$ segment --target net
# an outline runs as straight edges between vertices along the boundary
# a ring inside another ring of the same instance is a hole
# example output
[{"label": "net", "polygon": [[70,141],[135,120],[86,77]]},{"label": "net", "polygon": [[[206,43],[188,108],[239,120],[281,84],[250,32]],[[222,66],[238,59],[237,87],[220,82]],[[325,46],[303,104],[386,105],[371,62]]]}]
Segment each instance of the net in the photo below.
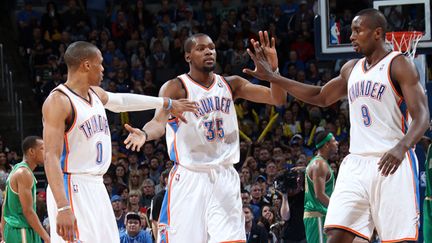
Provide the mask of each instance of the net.
[{"label": "net", "polygon": [[400,31],[398,32],[387,32],[386,35],[386,39],[387,43],[391,46],[393,50],[402,52],[403,53],[413,59],[415,57],[417,44],[423,36],[423,32],[417,31]]}]

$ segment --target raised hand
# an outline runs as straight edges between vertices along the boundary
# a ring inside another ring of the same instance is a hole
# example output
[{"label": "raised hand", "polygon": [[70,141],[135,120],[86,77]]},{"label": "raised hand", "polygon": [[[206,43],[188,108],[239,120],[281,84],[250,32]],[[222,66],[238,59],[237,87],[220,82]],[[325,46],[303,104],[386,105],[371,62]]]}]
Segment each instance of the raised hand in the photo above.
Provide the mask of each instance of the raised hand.
[{"label": "raised hand", "polygon": [[273,72],[271,64],[269,62],[266,57],[264,53],[264,49],[261,47],[259,43],[252,39],[251,42],[254,48],[255,52],[255,55],[248,47],[247,51],[251,58],[254,62],[255,66],[255,68],[253,71],[247,68],[243,69],[243,72],[256,78],[262,80],[266,80],[271,82],[272,80],[277,74]]},{"label": "raised hand", "polygon": [[57,229],[56,230],[58,235],[62,237],[64,239],[63,240],[72,242],[76,240],[75,238],[75,234],[77,227],[76,219],[71,209],[67,209],[58,213],[56,222],[57,221],[56,225]]},{"label": "raised hand", "polygon": [[405,155],[402,148],[397,145],[396,146],[387,152],[383,155],[378,163],[379,168],[378,168],[382,175],[386,176],[394,174],[404,159]]},{"label": "raised hand", "polygon": [[128,137],[124,140],[124,144],[126,145],[126,149],[130,149],[133,151],[140,151],[140,148],[143,146],[147,139],[146,134],[141,130],[137,128],[131,127],[130,125],[126,124],[124,126],[125,128],[129,133]]},{"label": "raised hand", "polygon": [[178,100],[172,100],[172,107],[171,111],[170,111],[172,115],[178,118],[182,121],[186,123],[187,123],[187,121],[183,115],[184,112],[197,112],[197,107],[195,103],[186,99],[180,99]]},{"label": "raised hand", "polygon": [[[271,66],[273,71],[275,71],[278,67],[278,59],[276,50],[275,43],[276,42],[274,37],[272,37],[270,42],[268,31],[259,31],[259,38],[261,46],[261,47],[264,51],[264,54],[266,57]],[[253,39],[250,41],[254,41]]]}]

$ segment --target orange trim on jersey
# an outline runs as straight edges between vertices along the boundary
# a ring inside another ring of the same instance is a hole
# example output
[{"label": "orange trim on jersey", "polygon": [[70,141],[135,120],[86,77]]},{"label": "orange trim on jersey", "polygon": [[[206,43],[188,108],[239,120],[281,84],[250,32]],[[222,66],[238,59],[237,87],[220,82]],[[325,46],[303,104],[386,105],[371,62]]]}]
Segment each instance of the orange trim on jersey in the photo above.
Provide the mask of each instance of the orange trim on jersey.
[{"label": "orange trim on jersey", "polygon": [[180,77],[182,76],[178,76],[178,78],[183,85],[184,88],[186,92],[186,97],[184,98],[188,99],[189,97],[189,91],[187,87],[186,82]]},{"label": "orange trim on jersey", "polygon": [[77,115],[77,110],[75,106],[69,96],[68,97],[69,99],[72,107],[74,116],[73,119],[72,123],[68,130],[64,133],[66,133],[66,135],[71,132],[74,127],[75,127],[77,119],[78,113]]},{"label": "orange trim on jersey", "polygon": [[[68,195],[71,208],[72,211],[75,215],[74,210],[72,195],[72,190],[70,190],[74,188],[71,188],[71,176],[69,173],[67,176],[68,189],[69,195]],[[77,226],[76,229],[76,238],[79,239],[79,231]]]},{"label": "orange trim on jersey", "polygon": [[196,81],[191,78],[193,77],[191,77],[187,74],[185,74],[185,78],[186,77],[193,83],[199,87],[207,91],[211,90],[213,86],[214,86],[217,81],[215,80],[216,78],[215,74],[213,74],[213,83],[208,87],[203,86],[203,85]]},{"label": "orange trim on jersey", "polygon": [[247,241],[243,240],[235,240],[233,241],[223,241],[219,243],[244,243]]},{"label": "orange trim on jersey", "polygon": [[394,92],[400,100],[398,103],[398,104],[403,100],[403,96],[398,92],[396,88],[393,84],[393,82],[391,78],[391,73],[390,73],[392,61],[394,60],[394,58],[399,56],[400,55],[396,55],[390,60],[387,71],[387,75],[390,85],[392,88]]},{"label": "orange trim on jersey", "polygon": [[391,51],[389,52],[378,61],[378,62],[371,66],[366,70],[365,67],[366,58],[363,59],[362,65],[362,69],[364,73],[366,73],[373,69],[376,66],[390,54],[394,51]]},{"label": "orange trim on jersey", "polygon": [[354,234],[368,240],[369,241],[370,241],[370,237],[368,237],[348,227],[339,225],[325,225],[324,227],[325,229],[329,229],[333,228],[345,230]]},{"label": "orange trim on jersey", "polygon": [[233,93],[231,87],[224,77],[220,75],[217,75],[222,79],[223,83],[224,81],[226,85],[231,94],[233,101],[234,99]]},{"label": "orange trim on jersey", "polygon": [[[416,208],[417,215],[418,214],[420,213],[419,208],[419,206],[417,200],[417,190],[415,178],[415,174],[416,172],[414,171],[413,164],[412,166],[413,161],[411,157],[410,150],[408,150],[407,155],[408,153],[408,158],[412,174],[412,183],[414,190],[414,200]],[[418,232],[418,227],[416,227],[416,228]]]},{"label": "orange trim on jersey", "polygon": [[415,238],[405,238],[394,240],[381,240],[382,243],[400,242],[405,241],[417,241],[418,239],[418,231],[417,229]]},{"label": "orange trim on jersey", "polygon": [[[176,166],[175,168],[172,172],[169,184],[168,191],[168,200],[167,205],[168,221],[168,225],[170,225],[170,205],[171,197],[172,183],[179,166],[177,164],[177,168]],[[168,241],[168,233],[167,235],[167,243]]]},{"label": "orange trim on jersey", "polygon": [[68,164],[68,163],[69,147],[67,134],[64,135],[64,140],[66,152],[65,154],[64,165],[63,172],[67,172]]}]

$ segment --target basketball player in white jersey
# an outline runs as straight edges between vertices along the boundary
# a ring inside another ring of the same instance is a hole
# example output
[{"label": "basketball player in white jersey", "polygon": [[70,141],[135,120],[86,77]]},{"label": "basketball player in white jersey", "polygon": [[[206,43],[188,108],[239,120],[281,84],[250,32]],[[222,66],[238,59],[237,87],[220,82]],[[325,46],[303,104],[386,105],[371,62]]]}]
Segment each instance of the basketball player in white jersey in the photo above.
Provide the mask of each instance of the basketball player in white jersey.
[{"label": "basketball player in white jersey", "polygon": [[[234,107],[234,99],[241,98],[256,102],[278,105],[284,104],[286,98],[285,91],[274,85],[270,88],[253,84],[238,76],[221,77],[213,72],[216,62],[216,54],[215,45],[211,38],[204,34],[197,34],[188,38],[185,42],[185,60],[189,63],[190,71],[167,82],[161,89],[159,95],[177,99],[186,98],[196,103],[198,109],[196,113],[184,114],[189,123],[186,124],[175,119],[169,120],[169,113],[161,109],[157,110],[154,119],[146,124],[142,130],[129,127],[130,135],[124,142],[133,150],[140,147],[147,141],[159,138],[166,132],[167,145],[170,152],[171,159],[175,161],[175,165],[170,173],[169,180],[159,219],[159,242],[187,242],[192,243],[215,242],[245,242],[246,238],[243,219],[239,177],[233,166],[239,159],[239,135],[237,119]],[[275,54],[273,38],[271,45],[267,37],[265,45],[261,34],[261,42],[264,48],[268,49]],[[275,55],[270,58],[276,69],[277,59]],[[256,46],[259,42],[251,41]]]},{"label": "basketball player in white jersey", "polygon": [[152,109],[158,108],[176,113],[181,113],[185,111],[196,111],[194,104],[185,100],[175,101],[168,98],[161,98],[130,94],[115,94],[107,92],[98,87],[103,77],[102,55],[96,46],[87,42],[80,41],[70,44],[63,57],[68,68],[68,77],[66,83],[56,87],[46,100],[42,108],[44,125],[43,136],[46,148],[45,153],[46,164],[45,168],[49,185],[47,197],[47,203],[51,232],[51,241],[56,243],[65,241],[102,243],[109,242],[119,242],[119,236],[112,208],[102,177],[109,167],[111,160],[111,138],[105,108],[115,112]]},{"label": "basketball player in white jersey", "polygon": [[[386,20],[382,13],[374,9],[361,10],[354,18],[351,27],[352,31],[351,40],[355,51],[364,55],[362,59],[349,61],[343,66],[339,75],[322,87],[308,85],[291,80],[274,73],[261,53],[266,51],[258,48],[256,56],[251,53],[256,65],[256,71],[245,70],[246,73],[282,86],[292,95],[305,102],[320,106],[328,106],[345,97],[348,97],[350,114],[350,153],[344,160],[341,165],[335,189],[330,199],[325,225],[329,243],[339,243],[352,242],[356,236],[370,240],[375,227],[382,242],[416,241],[418,236],[418,197],[416,159],[412,148],[422,136],[428,127],[428,119],[429,115],[425,93],[419,82],[419,76],[412,61],[400,53],[388,50],[385,43]],[[407,120],[408,112],[412,121],[408,125]]]}]

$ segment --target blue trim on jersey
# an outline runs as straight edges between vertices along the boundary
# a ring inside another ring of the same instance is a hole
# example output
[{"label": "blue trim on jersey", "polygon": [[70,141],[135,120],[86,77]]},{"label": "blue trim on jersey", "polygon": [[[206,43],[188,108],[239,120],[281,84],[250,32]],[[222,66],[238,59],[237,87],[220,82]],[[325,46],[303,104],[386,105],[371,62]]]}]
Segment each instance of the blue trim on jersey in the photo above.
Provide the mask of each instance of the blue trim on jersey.
[{"label": "blue trim on jersey", "polygon": [[165,193],[161,208],[160,214],[159,217],[159,222],[160,224],[164,224],[168,225],[168,195],[170,188],[168,188]]},{"label": "blue trim on jersey", "polygon": [[69,202],[70,202],[69,197],[69,193],[68,180],[68,176],[70,175],[66,174],[63,174],[64,180],[64,186],[66,197],[68,201]]},{"label": "blue trim on jersey", "polygon": [[404,123],[405,127],[401,128],[404,129],[406,135],[408,128],[408,117],[406,116],[407,112],[407,106],[405,100],[403,100],[399,106],[399,108],[402,114],[402,116],[404,119]]},{"label": "blue trim on jersey", "polygon": [[176,160],[176,155],[174,145],[174,143],[172,143],[170,153],[169,151],[169,156],[170,160],[174,161],[174,163],[178,162]]},{"label": "blue trim on jersey", "polygon": [[411,162],[414,176],[414,181],[416,188],[416,197],[418,210],[420,210],[420,197],[419,180],[417,166],[417,159],[415,154],[413,150],[411,149],[408,150],[411,158]]},{"label": "blue trim on jersey", "polygon": [[[179,162],[176,160],[176,156],[174,143],[172,143],[171,148],[169,152],[169,156],[170,160],[174,161],[175,162]],[[173,121],[169,121],[168,124],[170,125],[174,132],[175,134],[178,131],[178,124],[177,120],[171,120]],[[173,135],[175,136],[177,135]]]},{"label": "blue trim on jersey", "polygon": [[65,162],[67,153],[66,150],[66,143],[64,143],[63,150],[63,152],[62,152],[60,160],[61,166],[62,171],[64,171],[65,167]]}]

